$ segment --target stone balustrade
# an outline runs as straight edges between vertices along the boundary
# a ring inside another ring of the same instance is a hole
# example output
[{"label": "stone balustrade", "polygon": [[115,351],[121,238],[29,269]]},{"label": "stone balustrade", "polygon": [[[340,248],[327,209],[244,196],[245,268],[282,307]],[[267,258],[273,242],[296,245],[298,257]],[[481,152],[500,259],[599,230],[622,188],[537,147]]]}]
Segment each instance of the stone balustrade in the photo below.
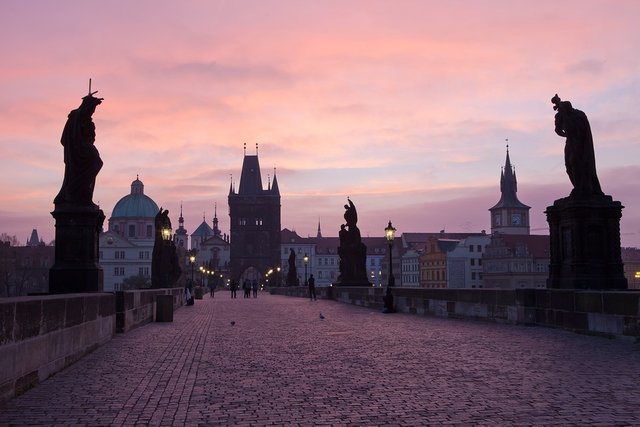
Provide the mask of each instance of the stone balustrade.
[{"label": "stone balustrade", "polygon": [[[488,289],[441,289],[401,288],[393,288],[394,306],[398,312],[454,318],[462,318],[484,320],[516,324],[522,324],[561,328],[577,332],[612,337],[634,337],[640,340],[640,292],[634,290],[618,291],[539,289],[520,289],[510,290]],[[385,287],[340,287],[316,288],[318,298],[332,299],[340,302],[382,310]],[[270,289],[270,293],[300,297],[308,297],[307,287],[282,287]]]}]

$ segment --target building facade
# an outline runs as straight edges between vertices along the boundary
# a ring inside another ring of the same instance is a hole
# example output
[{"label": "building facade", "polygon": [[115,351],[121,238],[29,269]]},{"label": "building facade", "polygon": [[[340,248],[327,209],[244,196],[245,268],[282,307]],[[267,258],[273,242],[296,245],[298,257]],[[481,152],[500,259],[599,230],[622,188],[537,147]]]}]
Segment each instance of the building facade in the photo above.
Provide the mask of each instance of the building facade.
[{"label": "building facade", "polygon": [[104,272],[104,292],[123,290],[125,279],[137,276],[141,279],[151,279],[151,266],[155,232],[154,219],[159,210],[158,205],[148,196],[144,192],[144,184],[137,178],[131,183],[131,192],[117,202],[108,221],[108,230],[99,235],[99,260]]}]

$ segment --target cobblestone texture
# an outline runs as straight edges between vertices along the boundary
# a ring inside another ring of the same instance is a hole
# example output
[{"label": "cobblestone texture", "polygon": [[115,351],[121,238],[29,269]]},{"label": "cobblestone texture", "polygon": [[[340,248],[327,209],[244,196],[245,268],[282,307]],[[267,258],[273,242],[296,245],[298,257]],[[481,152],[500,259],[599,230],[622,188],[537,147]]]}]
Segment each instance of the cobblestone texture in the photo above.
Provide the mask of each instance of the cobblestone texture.
[{"label": "cobblestone texture", "polygon": [[72,366],[19,397],[0,406],[0,425],[319,425],[391,425],[398,426],[435,425],[640,425],[640,343],[580,335],[558,330],[395,314],[390,315],[340,303],[260,294],[257,299],[232,299],[222,292],[176,311],[173,323],[154,323],[119,336]]}]

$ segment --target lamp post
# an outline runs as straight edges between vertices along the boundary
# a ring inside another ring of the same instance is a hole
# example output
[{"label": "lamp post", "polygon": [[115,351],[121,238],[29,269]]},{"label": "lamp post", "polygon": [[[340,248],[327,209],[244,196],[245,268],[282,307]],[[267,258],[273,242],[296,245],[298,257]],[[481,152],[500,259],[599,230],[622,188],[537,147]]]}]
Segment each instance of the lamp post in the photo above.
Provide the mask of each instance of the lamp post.
[{"label": "lamp post", "polygon": [[385,229],[386,238],[389,246],[389,271],[387,287],[386,294],[383,298],[384,305],[383,309],[383,313],[393,313],[394,311],[393,297],[391,288],[395,286],[395,279],[393,275],[392,251],[394,236],[396,229],[392,225],[391,221],[389,221],[388,225]]},{"label": "lamp post", "polygon": [[306,252],[303,257],[304,264],[305,270],[305,285],[308,285],[307,271],[307,267],[309,259],[308,255]]},{"label": "lamp post", "polygon": [[280,278],[280,274],[281,268],[279,265],[277,268],[276,266],[276,286],[279,287],[281,286]]}]

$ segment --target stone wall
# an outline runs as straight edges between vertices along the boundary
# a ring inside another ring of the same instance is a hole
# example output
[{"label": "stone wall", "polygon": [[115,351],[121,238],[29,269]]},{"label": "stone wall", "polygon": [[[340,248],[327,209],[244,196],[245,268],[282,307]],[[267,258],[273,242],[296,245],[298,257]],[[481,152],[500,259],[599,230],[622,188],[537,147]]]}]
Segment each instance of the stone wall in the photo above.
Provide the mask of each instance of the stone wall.
[{"label": "stone wall", "polygon": [[[399,312],[444,317],[484,320],[507,323],[557,327],[577,332],[612,337],[631,337],[640,338],[640,292],[635,290],[619,291],[534,289],[501,290],[497,289],[443,289],[393,288],[395,309]],[[382,298],[386,288],[363,287],[329,287],[316,289],[318,298],[332,299],[341,302],[381,310],[383,306]],[[269,290],[273,294],[308,297],[308,290],[304,287],[282,287]]]},{"label": "stone wall", "polygon": [[97,293],[46,295],[0,299],[0,402],[20,394],[73,363],[112,338],[116,332],[126,332],[137,327],[156,320],[156,300],[158,295],[173,295],[173,311],[184,304],[183,288],[161,289],[136,290],[111,293]]},{"label": "stone wall", "polygon": [[173,295],[173,311],[184,304],[184,288],[162,288],[160,289],[147,289],[131,291],[121,291],[115,292],[116,300],[116,332],[123,333],[135,328],[156,320],[156,295]]},{"label": "stone wall", "polygon": [[23,297],[0,299],[0,401],[6,400],[23,392],[73,363],[80,358],[111,339],[115,332],[115,295],[106,293],[93,293],[91,294],[70,294]]}]

